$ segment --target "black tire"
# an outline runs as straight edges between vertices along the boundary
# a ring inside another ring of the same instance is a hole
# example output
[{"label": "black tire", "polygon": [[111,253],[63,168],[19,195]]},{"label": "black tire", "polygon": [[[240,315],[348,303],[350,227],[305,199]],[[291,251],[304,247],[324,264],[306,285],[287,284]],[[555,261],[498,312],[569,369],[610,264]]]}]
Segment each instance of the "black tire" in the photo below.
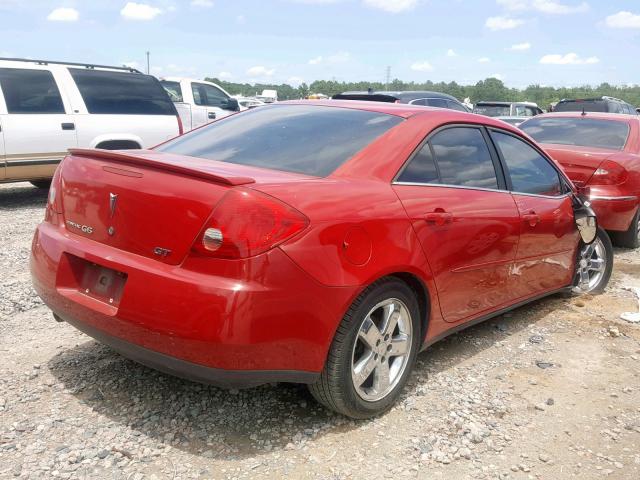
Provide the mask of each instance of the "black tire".
[{"label": "black tire", "polygon": [[614,259],[612,243],[606,231],[599,227],[598,228],[596,239],[592,245],[599,241],[604,249],[605,259],[605,265],[603,274],[597,282],[597,283],[587,290],[587,289],[580,288],[579,283],[580,277],[578,269],[582,256],[582,254],[587,246],[581,242],[578,253],[578,255],[574,285],[574,292],[577,293],[597,295],[603,293],[609,281],[612,272]]},{"label": "black tire", "polygon": [[624,232],[611,232],[612,241],[616,246],[634,249],[640,247],[640,207],[639,207],[631,222],[628,230]]},{"label": "black tire", "polygon": [[[333,339],[324,368],[318,381],[308,386],[311,393],[318,402],[330,409],[349,417],[357,419],[369,418],[383,413],[394,404],[404,387],[414,365],[422,339],[420,316],[416,295],[412,289],[397,278],[387,277],[372,284],[355,300],[343,318]],[[410,347],[404,369],[393,389],[382,398],[376,401],[369,401],[362,398],[357,392],[352,379],[352,359],[359,330],[370,311],[380,303],[391,299],[397,299],[404,303],[409,314],[412,332],[410,341],[406,342]]]},{"label": "black tire", "polygon": [[38,180],[30,181],[31,184],[35,187],[40,189],[44,189],[48,190],[50,187],[51,183],[51,179],[46,179],[48,180]]}]

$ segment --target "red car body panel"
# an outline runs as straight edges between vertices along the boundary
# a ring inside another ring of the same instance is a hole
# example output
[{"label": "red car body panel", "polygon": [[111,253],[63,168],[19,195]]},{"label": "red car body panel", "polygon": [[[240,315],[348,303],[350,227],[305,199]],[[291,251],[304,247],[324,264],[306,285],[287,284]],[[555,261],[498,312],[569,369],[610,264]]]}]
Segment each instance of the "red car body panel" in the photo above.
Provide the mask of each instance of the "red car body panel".
[{"label": "red car body panel", "polygon": [[[629,135],[624,149],[620,151],[601,148],[551,144],[539,144],[548,154],[558,162],[571,180],[578,186],[589,186],[591,206],[597,215],[599,225],[610,231],[627,231],[640,205],[640,119],[636,116],[588,112],[588,117],[627,123],[629,130]],[[594,182],[594,172],[608,161],[615,162],[624,168],[627,173],[623,182],[611,185],[602,185]],[[581,118],[581,112],[561,112],[541,115],[535,118],[553,117]]]},{"label": "red car body panel", "polygon": [[[539,196],[446,187],[427,188],[392,184],[394,176],[428,133],[445,124],[466,123],[493,126],[524,137],[519,130],[493,119],[450,110],[361,102],[302,102],[338,108],[355,108],[402,116],[407,119],[370,144],[326,178],[321,178],[155,152],[115,153],[77,151],[63,161],[53,182],[59,193],[34,235],[31,268],[35,289],[56,315],[89,332],[97,332],[194,365],[237,372],[260,371],[262,381],[284,380],[313,381],[322,369],[336,329],[353,300],[373,281],[391,274],[410,276],[425,292],[424,346],[454,329],[531,299],[571,285],[578,239],[568,195],[554,200]],[[194,255],[191,246],[217,203],[231,188],[243,188],[271,196],[303,213],[310,220],[306,228],[275,248],[250,258],[230,260]],[[106,268],[111,279],[102,291],[87,287]],[[118,215],[113,216],[108,198],[117,193]],[[425,215],[451,213],[442,224]],[[171,251],[165,257],[151,254],[156,246]],[[93,234],[78,228],[88,225],[101,230]],[[264,372],[296,372],[291,378]],[[262,383],[241,381],[239,385]]]}]

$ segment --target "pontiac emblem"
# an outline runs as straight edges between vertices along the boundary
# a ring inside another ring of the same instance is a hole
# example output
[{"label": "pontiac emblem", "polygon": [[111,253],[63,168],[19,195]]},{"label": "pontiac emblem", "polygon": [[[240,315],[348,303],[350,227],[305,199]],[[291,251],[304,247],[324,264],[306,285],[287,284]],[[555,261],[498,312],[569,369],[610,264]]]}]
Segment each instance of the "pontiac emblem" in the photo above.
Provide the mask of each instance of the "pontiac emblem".
[{"label": "pontiac emblem", "polygon": [[114,216],[117,204],[118,196],[118,194],[110,193],[109,195],[110,215],[111,219]]}]

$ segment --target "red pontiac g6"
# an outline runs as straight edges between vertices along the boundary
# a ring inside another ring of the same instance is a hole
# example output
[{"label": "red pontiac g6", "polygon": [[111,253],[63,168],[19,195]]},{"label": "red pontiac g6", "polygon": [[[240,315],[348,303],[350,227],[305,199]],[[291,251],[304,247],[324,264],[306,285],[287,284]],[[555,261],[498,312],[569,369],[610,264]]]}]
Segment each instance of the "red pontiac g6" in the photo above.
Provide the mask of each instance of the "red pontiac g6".
[{"label": "red pontiac g6", "polygon": [[173,374],[216,385],[244,387],[277,381],[307,383],[318,402],[346,415],[363,419],[390,408],[405,384],[419,351],[450,333],[540,297],[572,287],[594,292],[604,289],[611,271],[611,246],[605,233],[596,234],[592,213],[585,225],[576,216],[585,209],[565,175],[533,142],[516,129],[489,118],[450,110],[378,103],[329,101],[282,103],[234,115],[170,141],[150,151],[72,150],[60,165],[53,180],[44,221],[38,226],[33,242],[31,264],[34,286],[56,317],[139,362]]},{"label": "red pontiac g6", "polygon": [[640,117],[636,115],[597,113],[562,112],[553,114],[541,115],[522,124],[520,128],[533,137],[563,168],[569,177],[576,185],[589,187],[589,200],[593,209],[597,213],[599,225],[610,232],[613,242],[623,247],[632,248],[640,247]]}]

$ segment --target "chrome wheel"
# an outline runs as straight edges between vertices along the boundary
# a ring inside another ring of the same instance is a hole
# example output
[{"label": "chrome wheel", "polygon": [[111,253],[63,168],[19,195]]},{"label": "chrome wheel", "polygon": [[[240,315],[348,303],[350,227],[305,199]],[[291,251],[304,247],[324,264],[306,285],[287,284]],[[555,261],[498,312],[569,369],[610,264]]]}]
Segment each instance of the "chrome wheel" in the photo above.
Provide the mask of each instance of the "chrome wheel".
[{"label": "chrome wheel", "polygon": [[607,252],[601,239],[598,237],[593,243],[583,246],[580,252],[576,269],[576,275],[577,279],[576,286],[577,291],[581,293],[588,293],[598,287],[605,274],[607,266]]},{"label": "chrome wheel", "polygon": [[411,315],[405,304],[400,299],[392,298],[379,303],[373,307],[365,317],[359,329],[352,351],[351,373],[353,385],[357,393],[363,400],[371,402],[381,400],[393,390],[401,379],[410,358],[413,331]]}]

